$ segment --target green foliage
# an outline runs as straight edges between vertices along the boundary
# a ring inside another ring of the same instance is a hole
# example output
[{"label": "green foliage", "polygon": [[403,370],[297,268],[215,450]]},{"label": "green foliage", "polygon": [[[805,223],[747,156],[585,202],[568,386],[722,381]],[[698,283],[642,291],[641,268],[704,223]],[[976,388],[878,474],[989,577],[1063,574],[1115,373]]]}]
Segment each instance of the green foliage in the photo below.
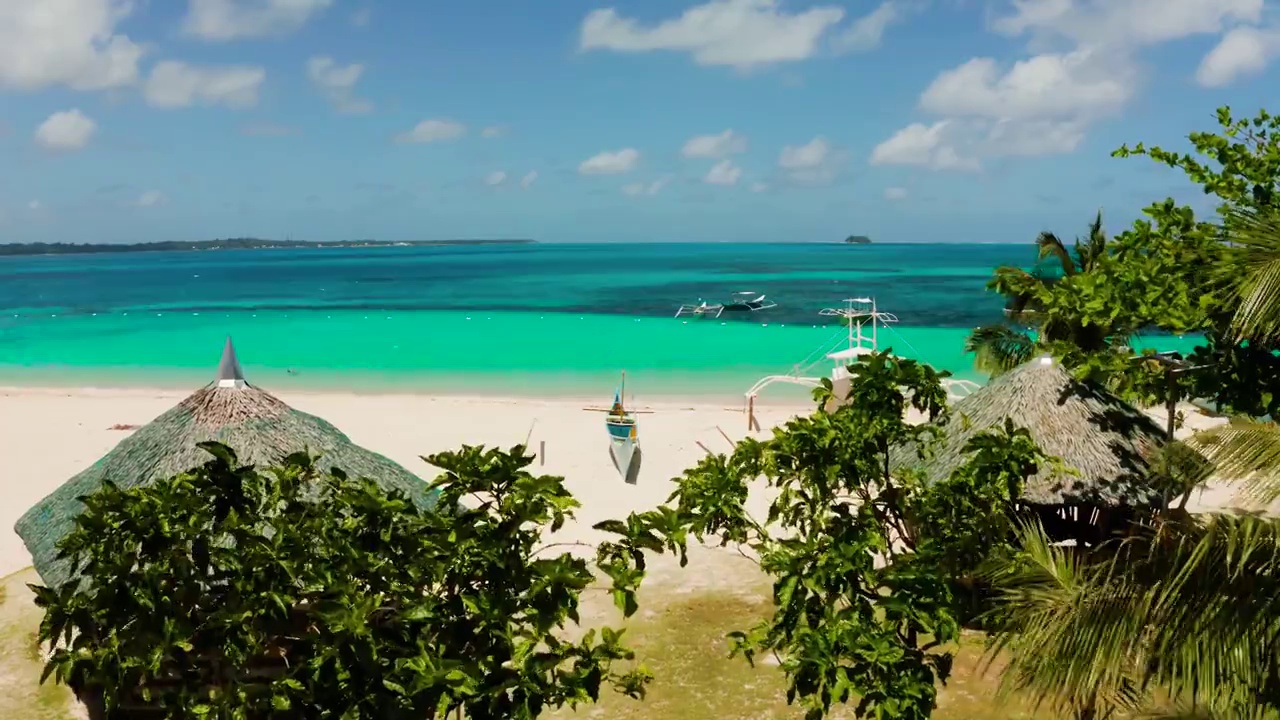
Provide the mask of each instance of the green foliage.
[{"label": "green foliage", "polygon": [[[1171,315],[1160,267],[1140,255],[1118,252],[1118,242],[1107,239],[1099,213],[1090,224],[1086,236],[1076,240],[1071,250],[1053,233],[1043,232],[1037,239],[1037,263],[1030,271],[1014,267],[997,267],[987,288],[1006,297],[1006,324],[977,327],[967,339],[966,350],[975,354],[977,368],[994,376],[1012,369],[1038,353],[1049,352],[1061,358],[1068,367],[1080,369],[1080,375],[1111,377],[1112,366],[1126,362],[1130,337],[1159,318]],[[1046,267],[1046,260],[1058,267]]]},{"label": "green foliage", "polygon": [[1133,148],[1123,146],[1112,154],[1117,157],[1145,155],[1158,162],[1183,171],[1190,180],[1203,188],[1205,193],[1215,195],[1227,204],[1260,207],[1274,205],[1276,200],[1277,180],[1280,176],[1280,118],[1261,110],[1252,118],[1235,118],[1227,105],[1217,109],[1216,117],[1221,129],[1220,133],[1192,132],[1189,139],[1198,156],[1217,164],[1217,168],[1188,153],[1180,154],[1154,146],[1149,148],[1140,143]]},{"label": "green foliage", "polygon": [[[648,676],[641,670],[619,675],[613,664],[633,657],[616,630],[588,630],[580,640],[565,639],[567,623],[577,623],[579,595],[595,578],[586,560],[543,553],[542,534],[562,527],[577,504],[559,477],[531,475],[523,447],[506,452],[470,447],[426,459],[445,472],[436,482],[441,512],[420,511],[406,497],[385,493],[371,480],[350,478],[337,468],[322,472],[305,453],[289,457],[278,468],[241,467],[231,448],[207,442],[212,459],[200,467],[149,487],[122,490],[110,483],[84,500],[85,510],[60,548],[83,576],[57,589],[32,586],[45,613],[39,637],[56,645],[45,673],[83,693],[101,695],[109,709],[145,702],[162,706],[170,717],[387,719],[441,717],[457,708],[468,718],[532,718],[559,706],[594,701],[605,686],[640,696]],[[614,578],[619,592],[634,593],[640,573]]]},{"label": "green foliage", "polygon": [[[1217,110],[1218,132],[1194,132],[1188,137],[1195,153],[1178,153],[1158,147],[1122,147],[1113,154],[1119,157],[1144,156],[1181,171],[1206,194],[1218,198],[1221,224],[1196,220],[1192,210],[1169,199],[1154,204],[1143,211],[1151,220],[1138,223],[1128,245],[1131,252],[1167,258],[1168,282],[1191,289],[1201,316],[1198,324],[1186,322],[1195,312],[1154,323],[1154,327],[1184,326],[1205,331],[1206,343],[1188,359],[1199,369],[1186,378],[1184,391],[1215,400],[1224,411],[1253,415],[1280,411],[1280,364],[1275,355],[1276,343],[1259,337],[1248,340],[1237,320],[1242,301],[1250,296],[1248,284],[1258,282],[1256,245],[1241,247],[1241,237],[1251,235],[1248,219],[1273,214],[1277,205],[1277,191],[1280,187],[1280,119],[1261,109],[1253,118],[1235,118],[1227,106]],[[1184,301],[1182,307],[1191,308],[1193,303]]]},{"label": "green foliage", "polygon": [[995,574],[1001,599],[991,650],[1010,659],[1003,677],[1008,686],[1078,717],[1100,718],[1147,708],[1161,695],[1215,718],[1280,718],[1280,667],[1274,649],[1280,634],[1277,607],[1280,602],[1280,524],[1271,519],[1211,515],[1201,518],[1173,517],[1086,556],[1077,549],[1054,546],[1037,526],[1028,527],[1019,534],[1022,551]]},{"label": "green foliage", "polygon": [[[914,425],[903,419],[909,407],[933,419],[946,414],[942,375],[927,366],[884,353],[868,355],[852,366],[847,401],[837,409],[791,420],[765,441],[743,439],[730,455],[709,456],[684,474],[667,505],[620,522],[601,523],[598,528],[641,538],[648,527],[647,547],[682,553],[689,538],[746,546],[773,581],[774,615],[752,628],[731,633],[732,652],[752,661],[762,653],[775,656],[788,678],[787,700],[804,706],[807,718],[823,718],[837,704],[854,703],[858,717],[905,719],[928,718],[936,705],[936,684],[947,679],[960,626],[953,589],[958,576],[983,563],[991,552],[1006,552],[1012,502],[1024,479],[1043,460],[1027,432],[1011,427],[977,436],[968,448],[971,459],[951,480],[929,488],[908,472],[891,472],[894,455],[909,447],[926,453],[938,430],[931,425]],[[643,557],[625,542],[601,546],[602,556],[621,566],[633,560],[642,568]],[[755,518],[746,505],[751,488],[762,483],[773,496],[766,518]],[[832,399],[833,385],[828,381],[815,393],[820,406]]]},{"label": "green foliage", "polygon": [[922,531],[914,549],[946,575],[970,586],[985,565],[994,557],[1001,556],[1013,547],[1015,528],[1014,504],[1021,496],[1025,479],[1050,463],[1050,459],[1044,456],[1027,429],[1018,427],[1007,418],[1003,427],[977,434],[965,446],[967,461],[947,478],[917,494],[910,512],[915,525]]},{"label": "green foliage", "polygon": [[[999,267],[988,287],[1008,298],[1011,319],[1032,330],[1021,344],[988,332],[978,332],[970,339],[981,369],[996,375],[1010,363],[1000,363],[1000,352],[1033,343],[1036,350],[1054,353],[1080,376],[1103,382],[1128,400],[1144,404],[1164,400],[1168,391],[1162,368],[1155,364],[1132,360],[1131,339],[1142,332],[1204,333],[1207,341],[1189,360],[1198,370],[1177,380],[1180,396],[1210,397],[1227,410],[1259,415],[1280,407],[1280,366],[1271,343],[1242,342],[1230,326],[1244,296],[1237,286],[1248,277],[1248,254],[1227,244],[1233,227],[1196,218],[1193,210],[1168,198],[1149,205],[1131,227],[1107,241],[1096,221],[1072,251],[1047,232],[1038,239],[1039,259],[1056,258],[1063,272],[1047,275],[1039,264],[1032,272]],[[1261,211],[1275,206],[1280,178],[1280,120],[1263,111],[1251,119],[1235,119],[1228,108],[1218,110],[1220,133],[1200,132],[1188,136],[1195,153],[1177,153],[1158,147],[1122,147],[1113,154],[1118,157],[1144,156],[1184,172],[1187,178],[1221,201],[1219,212],[1225,217],[1238,216],[1238,208]],[[1021,356],[1004,354],[1005,361]]]}]

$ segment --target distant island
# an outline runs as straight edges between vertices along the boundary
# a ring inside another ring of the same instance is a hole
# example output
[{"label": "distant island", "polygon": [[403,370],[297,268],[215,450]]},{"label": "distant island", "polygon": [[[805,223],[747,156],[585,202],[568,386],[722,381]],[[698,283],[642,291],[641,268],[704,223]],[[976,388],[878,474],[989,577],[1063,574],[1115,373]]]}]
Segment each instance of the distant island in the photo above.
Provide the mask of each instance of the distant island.
[{"label": "distant island", "polygon": [[154,252],[159,251],[198,251],[264,249],[336,248],[401,247],[429,247],[433,246],[531,244],[536,241],[529,239],[462,239],[406,241],[379,241],[370,239],[343,241],[270,240],[255,238],[229,238],[195,241],[170,241],[126,244],[86,243],[22,243],[0,244],[0,256]]},{"label": "distant island", "polygon": [[847,244],[871,244],[872,240],[868,236],[858,235],[849,235],[843,242]]}]

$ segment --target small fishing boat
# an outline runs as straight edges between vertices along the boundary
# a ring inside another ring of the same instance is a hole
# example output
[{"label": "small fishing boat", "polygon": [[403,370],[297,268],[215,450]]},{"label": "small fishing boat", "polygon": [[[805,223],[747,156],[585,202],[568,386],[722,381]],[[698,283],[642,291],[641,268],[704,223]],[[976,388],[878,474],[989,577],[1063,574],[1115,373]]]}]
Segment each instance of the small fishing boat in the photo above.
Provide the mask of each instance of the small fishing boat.
[{"label": "small fishing boat", "polygon": [[719,318],[725,312],[753,312],[777,307],[777,304],[767,299],[765,294],[760,294],[753,291],[742,291],[733,294],[727,302],[721,303],[709,303],[701,299],[696,303],[681,305],[674,317],[687,316]]},{"label": "small fishing boat", "polygon": [[686,315],[690,315],[698,317],[708,317],[717,318],[721,315],[725,308],[724,304],[712,304],[700,299],[697,303],[687,304],[680,306],[675,315],[676,318]]},{"label": "small fishing boat", "polygon": [[774,308],[778,304],[766,299],[766,294],[758,294],[753,291],[742,291],[733,294],[732,298],[724,307],[725,311],[738,312],[745,311],[752,312]]},{"label": "small fishing boat", "polygon": [[610,440],[610,454],[616,468],[626,482],[634,483],[633,462],[638,460],[637,422],[635,417],[625,409],[624,403],[625,389],[625,372],[619,387],[616,391],[614,402],[606,417],[606,425]]}]

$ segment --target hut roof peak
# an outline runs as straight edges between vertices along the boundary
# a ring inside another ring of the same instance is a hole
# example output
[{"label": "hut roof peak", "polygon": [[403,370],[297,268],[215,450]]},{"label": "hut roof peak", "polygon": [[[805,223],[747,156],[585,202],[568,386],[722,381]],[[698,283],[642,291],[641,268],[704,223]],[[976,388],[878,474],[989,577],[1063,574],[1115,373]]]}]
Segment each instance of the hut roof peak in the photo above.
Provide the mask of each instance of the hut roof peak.
[{"label": "hut roof peak", "polygon": [[235,352],[231,337],[229,335],[226,340],[215,378],[218,387],[233,388],[242,388],[246,386],[246,382]]}]

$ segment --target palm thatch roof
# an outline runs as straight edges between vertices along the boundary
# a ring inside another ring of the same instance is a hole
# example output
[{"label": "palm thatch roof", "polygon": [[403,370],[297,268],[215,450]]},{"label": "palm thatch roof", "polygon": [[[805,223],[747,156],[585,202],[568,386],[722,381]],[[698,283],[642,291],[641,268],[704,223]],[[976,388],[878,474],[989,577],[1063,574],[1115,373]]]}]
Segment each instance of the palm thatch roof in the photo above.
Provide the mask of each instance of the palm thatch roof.
[{"label": "palm thatch roof", "polygon": [[199,390],[129,436],[95,464],[75,476],[26,512],[14,527],[32,555],[35,568],[46,582],[56,586],[69,578],[69,567],[56,559],[58,542],[74,528],[74,519],[84,508],[79,498],[91,494],[108,479],[124,489],[147,485],[199,466],[211,457],[196,446],[198,442],[217,441],[232,447],[243,464],[270,465],[293,453],[304,450],[320,455],[320,467],[339,467],[351,475],[373,478],[385,489],[402,491],[424,509],[433,508],[435,498],[427,483],[390,459],[353,444],[341,431],[321,418],[295,410],[267,392],[246,383],[231,342],[228,337],[215,381]]},{"label": "palm thatch roof", "polygon": [[1153,456],[1165,443],[1165,433],[1152,419],[1097,384],[1076,380],[1061,364],[1046,356],[1037,358],[997,378],[954,405],[949,419],[940,423],[943,435],[929,459],[920,462],[914,452],[899,452],[896,465],[920,469],[931,483],[945,478],[967,460],[962,450],[968,441],[982,431],[1002,426],[1007,418],[1029,431],[1045,454],[1058,458],[1077,475],[1045,468],[1025,482],[1023,501],[1046,505],[1147,506],[1161,502],[1163,498],[1149,477]]}]

